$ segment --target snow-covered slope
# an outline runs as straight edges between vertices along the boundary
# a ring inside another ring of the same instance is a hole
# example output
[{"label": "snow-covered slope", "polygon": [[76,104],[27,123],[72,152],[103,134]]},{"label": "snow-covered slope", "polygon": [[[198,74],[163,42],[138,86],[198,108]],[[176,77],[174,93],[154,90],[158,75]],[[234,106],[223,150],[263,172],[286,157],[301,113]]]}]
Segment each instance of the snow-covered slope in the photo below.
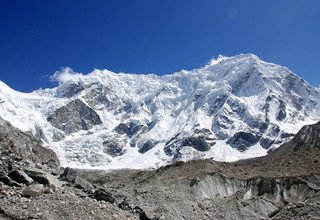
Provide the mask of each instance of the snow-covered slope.
[{"label": "snow-covered slope", "polygon": [[56,152],[64,165],[76,167],[102,167],[110,169],[123,168],[144,168],[161,166],[176,160],[188,160],[200,158],[211,158],[221,161],[231,161],[251,157],[265,155],[269,148],[278,146],[292,137],[303,125],[317,122],[320,118],[320,92],[286,68],[260,60],[257,56],[250,54],[242,54],[234,57],[218,57],[202,68],[189,71],[184,70],[173,74],[161,76],[151,75],[114,73],[106,70],[96,70],[86,75],[75,73],[68,68],[56,73],[53,78],[59,81],[59,86],[52,89],[39,90],[28,94],[16,92],[0,81],[0,116],[24,131],[30,131]]}]

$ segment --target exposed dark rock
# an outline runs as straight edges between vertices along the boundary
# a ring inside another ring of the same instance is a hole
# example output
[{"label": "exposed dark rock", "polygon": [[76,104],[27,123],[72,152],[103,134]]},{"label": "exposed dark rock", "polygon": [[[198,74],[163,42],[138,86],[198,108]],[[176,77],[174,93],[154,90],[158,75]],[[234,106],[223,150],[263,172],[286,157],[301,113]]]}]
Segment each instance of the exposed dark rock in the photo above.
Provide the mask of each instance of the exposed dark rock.
[{"label": "exposed dark rock", "polygon": [[60,179],[68,182],[73,183],[75,179],[77,176],[77,171],[69,167],[66,167],[64,171],[62,175],[61,173]]},{"label": "exposed dark rock", "polygon": [[61,97],[69,98],[77,94],[83,90],[84,90],[84,86],[80,83],[65,83],[57,88],[56,96]]},{"label": "exposed dark rock", "polygon": [[0,148],[1,158],[0,171],[0,175],[4,175],[16,169],[20,166],[31,166],[35,164],[39,164],[41,166],[45,166],[51,169],[57,169],[59,166],[59,161],[56,154],[51,150],[40,145],[40,144],[32,135],[24,133],[18,129],[13,127],[10,123],[4,120],[0,116]]},{"label": "exposed dark rock", "polygon": [[129,211],[133,211],[133,209],[130,205],[125,199],[123,202],[122,200],[122,202],[118,204],[118,207],[122,209],[123,210]]},{"label": "exposed dark rock", "polygon": [[278,125],[272,124],[270,124],[270,135],[275,136],[277,136],[280,132],[281,131]]},{"label": "exposed dark rock", "polygon": [[282,121],[286,118],[286,106],[284,101],[283,100],[279,100],[280,104],[279,102],[279,108],[276,118],[277,120]]},{"label": "exposed dark rock", "polygon": [[111,193],[106,191],[103,189],[97,189],[94,193],[93,195],[96,200],[100,201],[102,200],[108,202],[112,204],[115,202],[115,199]]},{"label": "exposed dark rock", "polygon": [[314,149],[319,150],[320,150],[320,122],[317,123],[312,125],[307,125],[301,128],[299,132],[288,142],[284,144],[280,147],[270,152],[269,156],[273,158],[283,157],[283,156],[288,154],[289,153],[301,152],[306,151],[310,151]]},{"label": "exposed dark rock", "polygon": [[280,136],[282,138],[287,138],[292,137],[295,135],[291,133],[282,132]]},{"label": "exposed dark rock", "polygon": [[243,151],[247,149],[249,147],[257,143],[261,137],[258,135],[246,132],[237,132],[234,136],[230,138],[227,142],[230,146],[239,150],[239,151]]},{"label": "exposed dark rock", "polygon": [[210,150],[211,146],[207,144],[204,137],[198,136],[200,137],[188,137],[183,140],[181,144],[182,147],[186,146],[190,146],[199,151],[203,151],[202,152]]},{"label": "exposed dark rock", "polygon": [[120,134],[125,134],[129,135],[131,134],[130,132],[130,128],[127,124],[123,123],[120,123],[119,125],[115,127],[115,131]]},{"label": "exposed dark rock", "polygon": [[193,178],[190,182],[190,187],[192,187],[198,183],[199,181],[199,179],[197,178]]},{"label": "exposed dark rock", "polygon": [[194,100],[192,101],[196,102],[194,104],[194,111],[195,111],[200,108],[202,107],[205,102],[206,94],[195,94],[194,96]]},{"label": "exposed dark rock", "polygon": [[290,143],[295,145],[293,149],[295,151],[297,151],[303,148],[316,148],[320,149],[320,122],[319,122],[316,124],[308,126],[304,126],[295,136]]},{"label": "exposed dark rock", "polygon": [[61,183],[56,177],[49,173],[39,169],[33,168],[27,168],[26,170],[25,168],[25,173],[35,181],[41,184],[48,186],[55,188],[53,189],[59,188],[63,185]]},{"label": "exposed dark rock", "polygon": [[259,131],[262,135],[268,128],[269,124],[269,122],[264,122],[260,125],[259,130]]},{"label": "exposed dark rock", "polygon": [[116,126],[114,130],[118,133],[122,135],[122,134],[126,134],[129,137],[133,137],[131,136],[135,135],[144,128],[146,128],[145,126],[141,124],[137,124],[132,122],[128,123],[121,123],[117,126]]},{"label": "exposed dark rock", "polygon": [[113,91],[109,89],[105,86],[100,84],[93,86],[93,88],[89,90],[85,96],[85,99],[88,104],[93,107],[102,106],[107,109],[110,110],[111,110],[118,105],[120,105],[116,102],[118,101],[118,97],[114,94],[113,95]]},{"label": "exposed dark rock", "polygon": [[22,185],[15,181],[10,178],[11,177],[5,176],[0,176],[0,182],[4,183],[5,185],[12,186],[21,187]]},{"label": "exposed dark rock", "polygon": [[148,130],[150,131],[158,122],[159,121],[154,120],[156,121],[153,121],[147,124]]},{"label": "exposed dark rock", "polygon": [[147,216],[145,212],[140,212],[139,215],[139,219],[142,220],[154,220],[148,217]]},{"label": "exposed dark rock", "polygon": [[265,149],[269,149],[272,145],[274,142],[275,141],[269,138],[261,138],[259,142],[262,148],[263,147]]},{"label": "exposed dark rock", "polygon": [[260,196],[266,194],[266,193],[273,194],[276,188],[276,182],[273,178],[273,180],[264,179],[260,178],[258,180],[257,178],[257,183],[256,183],[258,187],[258,196]]},{"label": "exposed dark rock", "polygon": [[36,137],[40,140],[38,141],[43,141],[41,140],[46,141],[47,141],[47,139],[42,128],[38,126],[35,127],[36,135]]},{"label": "exposed dark rock", "polygon": [[280,209],[281,208],[277,209],[274,211],[268,214],[268,217],[271,218],[272,218],[278,214],[280,210]]},{"label": "exposed dark rock", "polygon": [[166,143],[164,147],[164,151],[167,155],[172,156],[173,156],[173,160],[176,161],[180,159],[182,155],[180,151],[182,149],[186,147],[191,147],[198,151],[203,152],[207,151],[211,149],[211,147],[215,145],[216,136],[208,129],[201,128],[201,129],[197,128],[197,126],[195,126],[193,132],[194,132],[194,136],[186,137],[179,137],[181,133],[179,133],[173,137]]},{"label": "exposed dark rock", "polygon": [[70,102],[67,105],[57,109],[54,113],[50,115],[47,119],[53,126],[67,133],[68,134],[76,132],[82,130],[89,130],[95,125],[101,124],[102,122],[98,114],[92,109],[78,99]]},{"label": "exposed dark rock", "polygon": [[225,103],[227,102],[228,98],[228,96],[223,94],[224,95],[218,95],[220,96],[216,97],[215,101],[210,105],[209,114],[211,115],[215,113],[221,108],[222,108]]},{"label": "exposed dark rock", "polygon": [[24,183],[22,184],[30,185],[33,181],[33,179],[28,176],[25,172],[19,170],[15,170],[11,172],[8,175],[11,179],[19,183]]},{"label": "exposed dark rock", "polygon": [[104,141],[103,144],[104,147],[103,152],[109,155],[114,156],[120,156],[124,154],[123,148],[119,146],[119,145],[114,142],[110,141]]},{"label": "exposed dark rock", "polygon": [[153,142],[155,141],[149,140],[143,144],[141,148],[139,148],[139,153],[143,154],[144,153],[148,151],[154,147],[156,147],[154,146],[158,143]]}]

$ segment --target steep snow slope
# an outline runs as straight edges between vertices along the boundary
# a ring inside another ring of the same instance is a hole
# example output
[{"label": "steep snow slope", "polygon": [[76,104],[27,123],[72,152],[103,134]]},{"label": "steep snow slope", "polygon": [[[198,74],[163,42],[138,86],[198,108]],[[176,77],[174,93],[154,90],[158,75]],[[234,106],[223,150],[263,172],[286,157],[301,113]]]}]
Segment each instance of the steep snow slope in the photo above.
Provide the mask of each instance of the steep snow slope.
[{"label": "steep snow slope", "polygon": [[105,70],[96,70],[87,75],[78,74],[67,68],[54,76],[60,83],[57,88],[40,90],[27,94],[17,92],[0,82],[0,116],[9,121],[15,126],[25,131],[30,131],[56,152],[60,158],[62,164],[76,167],[133,168],[144,168],[161,166],[176,160],[189,160],[199,158],[211,158],[221,161],[231,161],[239,159],[264,155],[269,148],[278,146],[286,141],[304,125],[314,123],[320,119],[320,95],[319,91],[284,67],[262,61],[257,56],[250,54],[243,54],[233,57],[219,57],[202,68],[189,71],[183,71],[164,76],[115,73]]}]

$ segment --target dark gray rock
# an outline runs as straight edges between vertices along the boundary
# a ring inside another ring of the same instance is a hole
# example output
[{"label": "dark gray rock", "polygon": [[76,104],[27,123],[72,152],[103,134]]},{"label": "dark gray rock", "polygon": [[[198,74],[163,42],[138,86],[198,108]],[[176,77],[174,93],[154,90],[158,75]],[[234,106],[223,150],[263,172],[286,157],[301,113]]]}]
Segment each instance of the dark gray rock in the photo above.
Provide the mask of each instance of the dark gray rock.
[{"label": "dark gray rock", "polygon": [[279,121],[283,121],[286,117],[286,106],[284,101],[283,100],[279,100],[280,104],[279,102],[279,108],[278,112],[276,116],[276,119]]},{"label": "dark gray rock", "polygon": [[118,133],[121,134],[125,134],[130,135],[130,128],[127,124],[123,123],[121,123],[117,126],[116,126],[114,130]]},{"label": "dark gray rock", "polygon": [[228,144],[232,147],[237,149],[242,152],[243,151],[244,151],[249,147],[257,143],[261,137],[261,136],[254,134],[246,132],[237,132],[227,141],[227,145]]},{"label": "dark gray rock", "polygon": [[280,136],[280,137],[284,139],[285,138],[293,137],[295,134],[290,133],[282,132]]},{"label": "dark gray rock", "polygon": [[259,142],[262,148],[263,147],[265,149],[269,149],[273,144],[274,142],[275,141],[269,138],[261,138]]},{"label": "dark gray rock", "polygon": [[56,177],[49,173],[39,169],[35,168],[27,168],[26,170],[25,168],[25,173],[35,181],[41,184],[52,187],[55,189],[60,188],[62,185],[60,181]]},{"label": "dark gray rock", "polygon": [[77,94],[83,90],[84,90],[84,86],[80,83],[67,83],[63,84],[57,88],[56,96],[58,97],[62,97],[69,98]]},{"label": "dark gray rock", "polygon": [[0,175],[4,175],[22,166],[32,166],[32,164],[39,164],[47,167],[53,169],[57,169],[59,166],[59,161],[57,155],[51,150],[45,147],[41,146],[37,139],[30,134],[25,133],[14,127],[8,122],[4,120],[0,117],[0,152],[1,156]]},{"label": "dark gray rock", "polygon": [[147,128],[147,127],[141,124],[137,124],[132,122],[128,123],[121,123],[117,126],[116,126],[114,130],[118,133],[122,135],[122,134],[126,134],[129,137],[131,137],[136,134],[144,128],[148,129]]},{"label": "dark gray rock", "polygon": [[93,197],[98,201],[104,201],[108,202],[112,204],[115,202],[115,199],[111,193],[106,191],[103,189],[98,189],[94,192]]},{"label": "dark gray rock", "polygon": [[139,149],[138,152],[142,154],[148,151],[154,147],[156,147],[154,146],[158,143],[153,142],[155,141],[149,140],[143,144]]},{"label": "dark gray rock", "polygon": [[179,133],[173,137],[165,144],[164,151],[167,155],[172,156],[173,156],[174,161],[176,161],[180,159],[182,155],[180,151],[183,148],[187,147],[191,147],[198,151],[203,152],[207,151],[211,149],[211,147],[215,145],[216,136],[214,135],[213,134],[211,130],[202,128],[203,129],[199,129],[196,125],[193,131],[195,136],[185,137],[179,137],[181,133]]},{"label": "dark gray rock", "polygon": [[200,136],[198,137],[189,137],[184,139],[181,144],[182,147],[186,146],[190,146],[199,151],[203,151],[202,152],[210,150],[211,146],[207,144],[205,138]]},{"label": "dark gray rock", "polygon": [[61,173],[60,179],[68,182],[73,183],[77,176],[77,171],[71,168],[67,167],[64,171],[62,175]]},{"label": "dark gray rock", "polygon": [[43,141],[47,141],[47,139],[42,128],[38,126],[35,127],[36,134],[35,134],[37,138],[38,138],[40,142]]},{"label": "dark gray rock", "polygon": [[30,185],[34,180],[30,177],[24,172],[19,170],[15,170],[11,172],[8,175],[11,179],[19,183],[24,183],[22,184]]},{"label": "dark gray rock", "polygon": [[133,209],[130,204],[129,204],[127,200],[125,200],[120,203],[118,205],[119,208],[126,211],[133,211]]},{"label": "dark gray rock", "polygon": [[315,148],[320,149],[320,122],[318,122],[317,124],[304,126],[294,137],[288,144],[289,145],[290,144],[293,149],[293,151],[298,151],[302,149],[304,149]]},{"label": "dark gray rock", "polygon": [[215,113],[217,113],[218,110],[222,108],[227,101],[228,100],[228,96],[224,94],[223,94],[219,95],[219,96],[215,98],[214,102],[211,104],[210,105],[209,114],[211,115]]},{"label": "dark gray rock", "polygon": [[114,142],[110,141],[104,141],[103,144],[104,147],[103,152],[109,155],[114,156],[120,156],[124,154],[123,148],[119,146],[119,145]]},{"label": "dark gray rock", "polygon": [[110,111],[113,110],[119,106],[119,100],[117,96],[113,91],[109,89],[104,85],[101,85],[100,84],[92,86],[92,90],[91,88],[84,97],[86,101],[91,107],[98,108],[98,106],[100,106]]},{"label": "dark gray rock", "polygon": [[93,185],[88,181],[80,177],[76,176],[75,180],[74,178],[74,183],[77,188],[82,189],[88,192],[92,192],[95,189]]},{"label": "dark gray rock", "polygon": [[11,177],[5,176],[0,176],[0,182],[4,183],[5,185],[12,186],[21,187],[22,185],[15,181],[10,178]]},{"label": "dark gray rock", "polygon": [[98,114],[92,109],[78,99],[77,99],[68,103],[67,105],[55,110],[55,112],[46,119],[55,127],[69,134],[82,130],[89,130],[95,125],[101,124],[102,122]]}]

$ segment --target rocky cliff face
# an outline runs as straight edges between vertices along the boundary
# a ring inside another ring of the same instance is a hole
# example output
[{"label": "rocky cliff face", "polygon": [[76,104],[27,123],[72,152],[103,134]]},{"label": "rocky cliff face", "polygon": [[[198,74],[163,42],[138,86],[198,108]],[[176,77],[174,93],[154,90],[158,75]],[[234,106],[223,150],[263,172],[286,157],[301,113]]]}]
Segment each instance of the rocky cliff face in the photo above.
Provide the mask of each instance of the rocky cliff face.
[{"label": "rocky cliff face", "polygon": [[60,74],[69,74],[68,81],[61,81],[57,88],[36,91],[29,94],[20,93],[12,90],[1,82],[0,89],[0,115],[14,125],[25,131],[29,131],[41,138],[44,144],[51,147],[58,155],[62,164],[77,167],[103,167],[108,169],[125,168],[142,168],[157,167],[177,161],[184,161],[203,158],[211,158],[221,161],[229,161],[265,155],[270,148],[275,148],[291,138],[302,126],[320,120],[320,92],[286,68],[266,62],[251,54],[243,54],[232,57],[220,57],[201,68],[189,71],[184,70],[173,74],[162,76],[151,75],[116,74],[106,70],[97,70],[87,75],[72,73],[69,68]]},{"label": "rocky cliff face", "polygon": [[18,129],[14,127],[8,122],[4,120],[0,117],[0,150],[1,154],[0,167],[0,176],[5,174],[20,166],[28,167],[33,166],[39,166],[48,168],[54,170],[58,168],[60,164],[57,156],[52,150],[42,146],[36,138],[29,134],[24,133]]},{"label": "rocky cliff face", "polygon": [[92,109],[86,105],[78,99],[70,102],[66,105],[58,109],[46,119],[53,125],[53,126],[61,130],[67,134],[73,133],[82,130],[89,130],[95,125],[101,124],[102,122],[98,114]]}]

